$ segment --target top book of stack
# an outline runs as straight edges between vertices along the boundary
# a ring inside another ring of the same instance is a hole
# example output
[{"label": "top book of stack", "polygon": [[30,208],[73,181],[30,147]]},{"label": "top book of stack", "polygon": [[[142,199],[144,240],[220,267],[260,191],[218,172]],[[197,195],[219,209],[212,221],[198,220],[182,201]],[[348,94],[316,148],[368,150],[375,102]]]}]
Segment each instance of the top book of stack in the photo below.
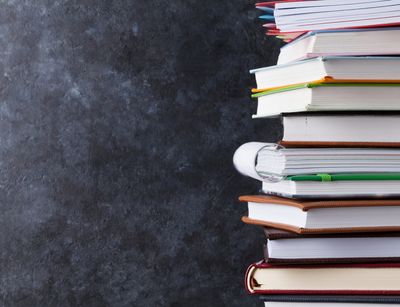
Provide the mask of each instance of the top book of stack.
[{"label": "top book of stack", "polygon": [[400,42],[398,38],[400,34],[400,0],[334,0],[296,1],[288,1],[274,1],[257,3],[256,8],[263,10],[263,15],[259,17],[268,22],[264,25],[268,30],[266,35],[274,35],[290,43],[282,48],[278,61],[278,65],[317,56],[386,55],[395,55],[400,54]]}]

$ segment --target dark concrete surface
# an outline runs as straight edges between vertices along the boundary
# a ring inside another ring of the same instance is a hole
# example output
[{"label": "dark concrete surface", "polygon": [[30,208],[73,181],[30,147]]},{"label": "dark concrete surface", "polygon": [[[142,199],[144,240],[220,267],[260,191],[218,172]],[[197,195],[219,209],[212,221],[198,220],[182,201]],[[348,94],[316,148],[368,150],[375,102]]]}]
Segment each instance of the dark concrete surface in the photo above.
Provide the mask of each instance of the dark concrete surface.
[{"label": "dark concrete surface", "polygon": [[236,174],[231,161],[233,152],[241,143],[252,140],[276,141],[280,134],[279,120],[250,120],[256,104],[249,97],[249,90],[254,83],[248,69],[274,64],[280,43],[274,39],[264,37],[253,1],[131,0],[68,1],[64,0],[0,0],[0,237],[0,306],[263,306],[244,292],[243,275],[248,264],[262,257],[263,234],[260,228],[242,225],[240,218],[247,208],[236,201],[238,195],[257,191],[259,183]]}]

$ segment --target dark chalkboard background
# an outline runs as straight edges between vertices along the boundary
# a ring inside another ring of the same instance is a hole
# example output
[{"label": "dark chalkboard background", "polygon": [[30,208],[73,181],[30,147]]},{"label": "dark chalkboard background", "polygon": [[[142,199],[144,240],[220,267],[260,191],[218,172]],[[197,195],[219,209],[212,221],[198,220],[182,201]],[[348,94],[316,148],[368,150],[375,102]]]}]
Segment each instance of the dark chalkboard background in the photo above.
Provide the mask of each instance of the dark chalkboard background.
[{"label": "dark chalkboard background", "polygon": [[280,134],[279,120],[250,120],[256,104],[249,99],[249,90],[254,83],[247,70],[275,63],[280,43],[274,38],[265,38],[252,1],[170,0],[113,0],[90,1],[74,0],[5,0],[0,2],[0,187],[1,191],[0,238],[1,247],[0,296],[2,306],[260,306],[261,302],[245,293],[243,286],[243,275],[248,264],[262,257],[263,234],[260,228],[242,225],[240,218],[247,208],[236,201],[238,194],[256,192],[260,184],[236,174],[231,161],[233,152],[241,143],[252,140],[276,141]]}]

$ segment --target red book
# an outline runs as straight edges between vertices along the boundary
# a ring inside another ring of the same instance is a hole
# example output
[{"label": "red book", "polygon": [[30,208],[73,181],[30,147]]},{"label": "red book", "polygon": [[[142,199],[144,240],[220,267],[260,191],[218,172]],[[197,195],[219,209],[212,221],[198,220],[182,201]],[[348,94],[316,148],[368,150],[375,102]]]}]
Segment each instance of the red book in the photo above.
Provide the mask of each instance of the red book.
[{"label": "red book", "polygon": [[400,295],[400,263],[368,264],[354,264],[346,265],[342,264],[332,265],[273,266],[264,262],[260,262],[251,265],[248,269],[246,273],[245,283],[247,291],[252,294],[318,295]]}]

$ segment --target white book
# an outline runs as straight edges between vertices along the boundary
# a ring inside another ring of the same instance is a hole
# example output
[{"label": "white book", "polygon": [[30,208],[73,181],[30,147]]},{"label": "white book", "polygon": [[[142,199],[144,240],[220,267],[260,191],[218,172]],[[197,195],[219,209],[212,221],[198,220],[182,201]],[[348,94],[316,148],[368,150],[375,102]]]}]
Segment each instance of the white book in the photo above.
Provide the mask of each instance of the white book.
[{"label": "white book", "polygon": [[297,39],[281,48],[280,54],[278,60],[278,64],[285,64],[303,59],[321,56],[348,56],[355,55],[359,56],[366,55],[396,55],[400,54],[400,40],[398,40],[400,33],[400,28],[376,28],[372,29],[359,29],[319,31],[311,32]]},{"label": "white book", "polygon": [[273,240],[267,240],[268,258],[283,260],[314,259],[344,259],[355,258],[359,259],[378,258],[400,258],[400,237],[380,237],[308,237]]},{"label": "white book", "polygon": [[399,307],[400,305],[400,304],[391,304],[389,305],[385,304],[357,303],[320,303],[300,302],[265,302],[265,307],[381,307],[394,306]]},{"label": "white book", "polygon": [[293,175],[296,176],[302,176],[302,178],[288,177],[289,179],[282,180],[273,174],[261,173],[257,168],[258,153],[266,147],[266,143],[258,142],[249,142],[239,147],[236,151],[233,158],[233,162],[236,168],[240,173],[258,180],[262,182],[262,191],[267,194],[277,195],[292,198],[316,198],[320,197],[331,198],[381,197],[396,197],[400,196],[400,180],[398,180],[398,173],[393,173],[387,172],[379,175],[362,173],[356,174],[331,174],[327,176],[322,173],[315,175]]},{"label": "white book", "polygon": [[[295,304],[293,306],[308,306],[309,303],[312,306],[321,306],[316,304],[325,304],[322,306],[332,306],[329,304],[340,304],[340,306],[356,306],[354,307],[361,306],[369,307],[378,306],[400,306],[400,297],[393,295],[388,296],[384,295],[312,295],[297,295],[289,294],[285,295],[275,294],[273,295],[266,295],[260,296],[260,299],[266,302],[270,303],[275,302],[281,304],[287,304],[285,305],[277,305],[280,306],[292,306],[291,304]],[[296,305],[299,303],[304,305]]]},{"label": "white book", "polygon": [[257,95],[258,101],[257,113],[252,118],[256,118],[274,116],[286,113],[324,111],[385,111],[400,110],[400,88],[399,84],[387,86],[376,84],[363,85],[357,84],[347,85],[329,84],[323,84],[319,85],[305,84],[295,88],[264,92]]},{"label": "white book", "polygon": [[400,197],[400,180],[357,180],[324,182],[316,181],[302,181],[282,180],[278,182],[272,182],[262,181],[262,191],[267,194],[277,195],[290,198],[349,198],[372,197]]},{"label": "white book", "polygon": [[283,116],[283,142],[298,142],[303,143],[308,142],[312,143],[319,142],[359,143],[400,143],[400,114],[377,113],[375,114],[319,114],[301,113]]},{"label": "white book", "polygon": [[400,200],[395,200],[388,203],[383,200],[375,201],[368,200],[362,201],[332,201],[330,204],[329,201],[312,202],[304,203],[306,202],[283,200],[277,197],[249,196],[251,197],[243,196],[240,201],[247,201],[248,205],[248,220],[263,222],[268,226],[273,225],[285,225],[297,229],[307,229],[308,232],[315,231],[326,231],[333,232],[338,229],[350,231],[356,229],[368,229],[368,231],[374,231],[385,227],[391,229],[400,227]]},{"label": "white book", "polygon": [[400,173],[400,150],[387,148],[287,148],[283,148],[277,145],[271,145],[266,142],[266,146],[261,149],[257,155],[256,170],[260,175],[265,177],[272,176],[279,178],[293,175],[306,174],[323,174],[352,173],[388,173],[393,172]]},{"label": "white book", "polygon": [[282,32],[298,32],[305,31],[324,30],[344,28],[362,27],[375,26],[383,27],[391,24],[396,25],[400,24],[400,15],[397,11],[390,14],[385,14],[388,16],[375,19],[374,18],[372,23],[370,19],[357,19],[349,21],[333,22],[329,22],[325,23],[321,22],[310,24],[306,23],[302,24],[289,25],[283,26],[279,28]]},{"label": "white book", "polygon": [[355,27],[363,27],[396,24],[400,23],[400,0],[388,0],[384,1],[348,1],[347,3],[339,1],[298,1],[289,3],[276,4],[274,11],[275,22],[278,29],[283,32],[307,31],[329,29],[339,29]]},{"label": "white book", "polygon": [[251,70],[250,73],[255,75],[258,89],[262,89],[309,82],[328,78],[338,80],[363,80],[367,81],[374,80],[385,80],[400,81],[400,57],[319,57],[315,58],[283,65],[278,65]]},{"label": "white book", "polygon": [[395,0],[373,1],[366,2],[363,0],[363,2],[355,3],[350,2],[342,3],[337,3],[337,2],[333,5],[306,7],[287,9],[277,9],[273,12],[275,17],[293,17],[293,16],[305,18],[307,16],[350,16],[359,13],[363,14],[366,12],[378,12],[385,9],[390,8],[395,8],[400,4],[400,0]]},{"label": "white book", "polygon": [[305,1],[289,2],[277,3],[275,7],[278,10],[285,9],[308,8],[313,7],[319,9],[329,6],[329,7],[341,5],[344,8],[348,8],[348,5],[357,4],[369,5],[373,5],[384,2],[387,2],[387,0],[319,0],[315,1]]},{"label": "white book", "polygon": [[374,18],[382,18],[396,16],[399,14],[400,9],[400,5],[395,6],[386,6],[378,8],[366,9],[360,9],[353,11],[347,11],[327,12],[323,12],[315,14],[312,14],[312,18],[308,16],[311,14],[295,15],[283,16],[277,19],[276,20],[276,24],[279,29],[283,29],[286,27],[294,28],[307,26],[310,27],[314,25],[324,24],[328,23],[337,23],[348,22],[349,18],[355,21],[368,20],[371,16],[371,14],[374,14]]}]

